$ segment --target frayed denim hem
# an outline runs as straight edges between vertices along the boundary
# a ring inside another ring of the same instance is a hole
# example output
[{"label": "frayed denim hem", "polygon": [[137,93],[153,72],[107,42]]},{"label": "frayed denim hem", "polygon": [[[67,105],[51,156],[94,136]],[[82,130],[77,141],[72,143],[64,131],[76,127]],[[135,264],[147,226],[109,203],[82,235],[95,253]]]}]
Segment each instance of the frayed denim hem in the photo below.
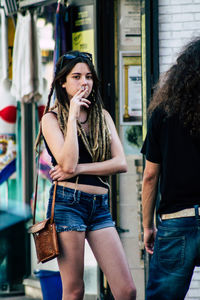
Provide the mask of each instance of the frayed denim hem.
[{"label": "frayed denim hem", "polygon": [[97,224],[93,225],[88,228],[87,227],[87,231],[94,231],[103,229],[111,227],[115,227],[115,222],[106,222],[108,223]]},{"label": "frayed denim hem", "polygon": [[82,225],[78,226],[80,225],[69,226],[61,225],[56,225],[56,229],[57,233],[68,231],[75,231],[82,232],[86,231],[86,226]]}]

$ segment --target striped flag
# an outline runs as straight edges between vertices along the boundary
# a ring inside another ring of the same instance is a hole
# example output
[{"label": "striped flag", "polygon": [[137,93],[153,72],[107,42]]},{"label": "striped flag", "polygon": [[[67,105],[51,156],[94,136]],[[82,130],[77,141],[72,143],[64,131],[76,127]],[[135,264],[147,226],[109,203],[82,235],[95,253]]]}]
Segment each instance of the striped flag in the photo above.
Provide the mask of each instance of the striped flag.
[{"label": "striped flag", "polygon": [[18,8],[17,0],[2,0],[2,4],[3,4],[5,10],[5,14],[8,16],[16,13]]}]

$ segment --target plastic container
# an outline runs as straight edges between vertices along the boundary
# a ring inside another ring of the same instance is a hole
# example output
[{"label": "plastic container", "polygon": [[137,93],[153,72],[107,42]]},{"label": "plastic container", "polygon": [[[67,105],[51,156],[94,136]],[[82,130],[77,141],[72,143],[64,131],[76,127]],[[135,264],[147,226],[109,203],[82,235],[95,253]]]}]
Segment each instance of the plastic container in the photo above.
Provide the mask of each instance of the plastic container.
[{"label": "plastic container", "polygon": [[60,272],[58,271],[42,270],[39,270],[34,272],[35,276],[40,279],[40,283],[43,296],[43,300],[62,300],[62,284],[60,274]]}]

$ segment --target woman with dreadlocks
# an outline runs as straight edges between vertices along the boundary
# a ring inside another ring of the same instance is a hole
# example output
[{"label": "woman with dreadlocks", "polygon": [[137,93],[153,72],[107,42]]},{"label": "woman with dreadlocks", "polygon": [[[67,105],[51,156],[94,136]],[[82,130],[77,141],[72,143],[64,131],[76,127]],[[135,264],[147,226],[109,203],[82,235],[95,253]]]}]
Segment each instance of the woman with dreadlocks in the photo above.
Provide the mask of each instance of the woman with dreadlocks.
[{"label": "woman with dreadlocks", "polygon": [[[97,260],[109,283],[114,298],[118,300],[131,300],[136,299],[136,291],[123,249],[109,211],[108,200],[108,184],[105,178],[110,175],[126,171],[127,167],[123,149],[114,124],[108,112],[103,109],[99,90],[98,79],[92,61],[92,55],[85,52],[71,51],[61,57],[57,62],[55,75],[42,121],[42,132],[48,151],[52,158],[53,168],[50,173],[53,180],[58,182],[55,207],[55,220],[60,246],[61,255],[57,258],[63,286],[63,300],[83,299],[84,293],[83,273],[84,267],[84,244],[86,238]],[[50,101],[55,87],[56,101],[54,107],[50,108]],[[47,217],[50,216],[53,187],[51,187]]]}]

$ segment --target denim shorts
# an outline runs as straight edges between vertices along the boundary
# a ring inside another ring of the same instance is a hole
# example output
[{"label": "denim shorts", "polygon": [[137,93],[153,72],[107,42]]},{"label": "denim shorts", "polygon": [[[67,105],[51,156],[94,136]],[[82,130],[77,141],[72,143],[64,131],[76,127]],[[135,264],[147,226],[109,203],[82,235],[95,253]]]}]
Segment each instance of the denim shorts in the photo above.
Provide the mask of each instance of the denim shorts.
[{"label": "denim shorts", "polygon": [[[109,209],[108,194],[91,194],[61,186],[57,185],[55,205],[54,218],[57,232],[70,231],[92,231],[97,230],[108,227],[114,227],[115,225],[112,219]],[[50,194],[47,212],[47,218],[50,218],[54,186],[54,184],[50,190]]]}]

